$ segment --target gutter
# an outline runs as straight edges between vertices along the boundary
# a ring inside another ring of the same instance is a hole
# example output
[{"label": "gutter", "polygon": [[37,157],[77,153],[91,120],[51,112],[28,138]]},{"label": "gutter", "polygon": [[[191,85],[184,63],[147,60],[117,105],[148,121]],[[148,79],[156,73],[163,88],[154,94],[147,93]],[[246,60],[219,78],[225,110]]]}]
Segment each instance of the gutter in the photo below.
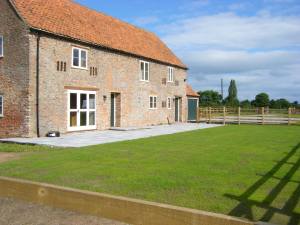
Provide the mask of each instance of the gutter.
[{"label": "gutter", "polygon": [[36,54],[36,127],[37,137],[40,137],[40,131],[39,114],[39,81],[40,65],[39,67],[40,61],[40,34],[38,31],[37,35],[37,39]]}]

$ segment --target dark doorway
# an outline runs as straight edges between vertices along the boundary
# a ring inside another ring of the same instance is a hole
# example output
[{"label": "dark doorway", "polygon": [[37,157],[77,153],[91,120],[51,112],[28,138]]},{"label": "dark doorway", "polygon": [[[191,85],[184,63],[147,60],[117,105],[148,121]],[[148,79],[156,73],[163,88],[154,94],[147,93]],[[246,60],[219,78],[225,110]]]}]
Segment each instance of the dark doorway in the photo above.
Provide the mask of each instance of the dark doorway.
[{"label": "dark doorway", "polygon": [[177,97],[175,99],[175,122],[180,122],[181,120],[181,115],[180,110],[181,112],[180,108],[181,108],[180,106],[181,98]]}]

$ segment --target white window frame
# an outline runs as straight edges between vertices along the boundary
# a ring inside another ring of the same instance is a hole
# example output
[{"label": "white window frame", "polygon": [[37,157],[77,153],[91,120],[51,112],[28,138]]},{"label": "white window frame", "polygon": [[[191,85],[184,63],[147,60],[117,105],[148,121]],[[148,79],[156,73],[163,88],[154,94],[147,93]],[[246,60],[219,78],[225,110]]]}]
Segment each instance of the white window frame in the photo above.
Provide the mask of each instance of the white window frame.
[{"label": "white window frame", "polygon": [[172,99],[173,98],[169,97],[167,99],[167,107],[168,109],[172,109]]},{"label": "white window frame", "polygon": [[2,46],[0,46],[2,50],[2,52],[0,54],[0,58],[3,57],[4,57],[4,38],[1,34],[0,36],[1,41],[2,40],[0,44]]},{"label": "white window frame", "polygon": [[[81,69],[88,70],[88,50],[86,49],[81,48],[77,47],[72,47],[72,68]],[[74,65],[74,51],[75,49],[79,50],[79,66]],[[86,67],[82,67],[81,64],[82,66],[82,61],[81,56],[82,52],[86,52]]]},{"label": "white window frame", "polygon": [[173,83],[174,81],[174,68],[172,67],[168,67],[168,71],[167,82],[169,82]]},{"label": "white window frame", "polygon": [[[142,61],[141,59],[140,64],[140,80],[145,82],[149,82],[150,80],[150,63],[146,61]],[[146,63],[148,66],[148,78],[146,81],[145,77],[146,79],[146,65],[145,67]],[[144,64],[144,71],[141,70],[141,65]]]},{"label": "white window frame", "polygon": [[[68,93],[68,99],[67,114],[68,112],[67,119],[67,130],[70,131],[76,131],[93,130],[97,129],[97,92],[95,91],[72,90],[71,90],[68,90],[67,95]],[[80,109],[80,94],[87,94],[87,105],[86,109]],[[77,96],[77,109],[70,109],[70,103],[71,99],[70,98],[70,94],[76,94]],[[70,124],[70,119],[71,121],[70,113],[73,112],[77,112],[77,126],[75,127],[71,127]],[[80,126],[80,112],[84,112],[82,111],[87,112],[87,119],[86,126]],[[89,103],[89,96],[90,94],[95,95],[95,109],[91,109]],[[94,112],[95,114],[95,125],[89,125],[89,114],[90,112]]]},{"label": "white window frame", "polygon": [[1,102],[1,106],[2,112],[0,110],[0,117],[4,117],[4,99],[3,95],[0,95]]},{"label": "white window frame", "polygon": [[155,96],[151,95],[150,97],[149,95],[149,109],[154,110],[158,109],[157,108],[157,96]]}]

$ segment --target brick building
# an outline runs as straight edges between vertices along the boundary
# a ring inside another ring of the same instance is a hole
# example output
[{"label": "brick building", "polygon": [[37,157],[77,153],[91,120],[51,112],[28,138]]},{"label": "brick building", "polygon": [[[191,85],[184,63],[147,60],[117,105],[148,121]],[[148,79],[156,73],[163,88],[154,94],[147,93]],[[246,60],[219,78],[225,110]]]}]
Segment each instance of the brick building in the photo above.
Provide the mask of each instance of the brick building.
[{"label": "brick building", "polygon": [[137,127],[187,121],[188,116],[186,83],[187,75],[187,68],[156,35],[111,17],[82,6],[70,0],[0,0],[0,137],[11,137],[21,136],[25,137],[44,136],[50,131],[68,132],[97,129],[101,130],[113,127]]}]

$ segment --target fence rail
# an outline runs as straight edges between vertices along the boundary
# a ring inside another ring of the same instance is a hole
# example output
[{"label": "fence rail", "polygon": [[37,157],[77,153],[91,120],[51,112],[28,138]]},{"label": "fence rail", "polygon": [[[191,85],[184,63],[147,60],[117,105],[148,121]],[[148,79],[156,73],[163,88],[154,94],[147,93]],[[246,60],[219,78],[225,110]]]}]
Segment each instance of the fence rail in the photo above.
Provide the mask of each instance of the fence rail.
[{"label": "fence rail", "polygon": [[271,124],[284,124],[288,125],[299,124],[300,126],[300,109],[291,108],[287,109],[271,109],[262,107],[260,108],[243,108],[239,107],[235,108],[225,107],[207,107],[205,108],[199,108],[198,117],[198,121],[200,122],[229,124],[260,124],[264,125]]}]

